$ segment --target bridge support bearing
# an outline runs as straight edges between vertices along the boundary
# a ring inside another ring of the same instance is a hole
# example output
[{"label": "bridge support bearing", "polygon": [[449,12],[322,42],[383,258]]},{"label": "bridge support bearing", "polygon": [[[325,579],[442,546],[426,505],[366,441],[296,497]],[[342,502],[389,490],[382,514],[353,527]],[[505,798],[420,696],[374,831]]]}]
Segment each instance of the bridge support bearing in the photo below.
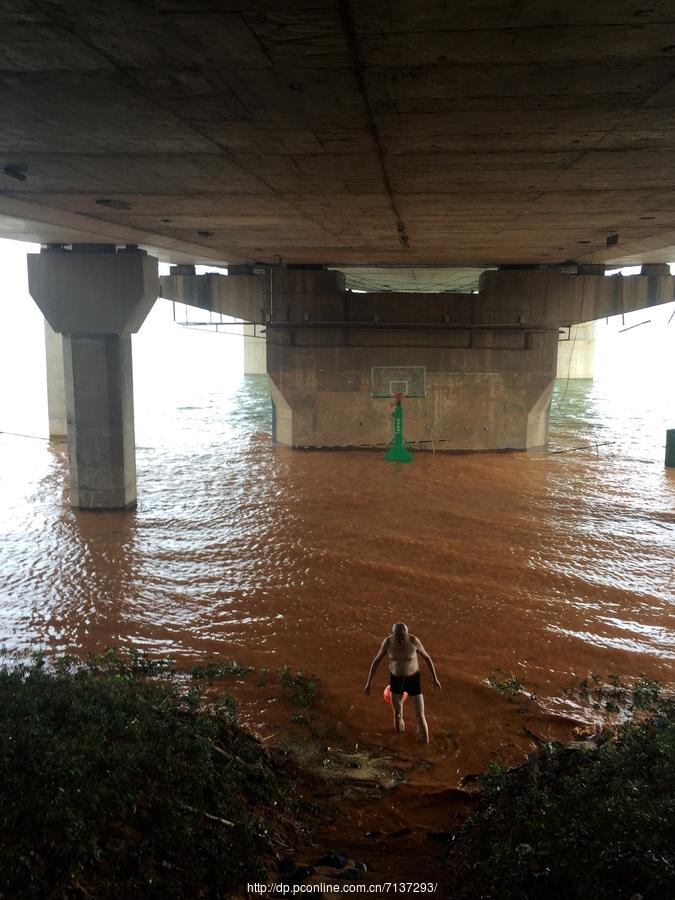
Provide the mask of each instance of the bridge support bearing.
[{"label": "bridge support bearing", "polygon": [[136,249],[116,251],[115,247],[92,245],[72,249],[50,250],[28,256],[29,289],[52,329],[62,337],[62,347],[70,476],[70,503],[77,508],[96,510],[130,509],[136,505],[136,490],[131,333],[138,330],[158,295],[157,260]]}]

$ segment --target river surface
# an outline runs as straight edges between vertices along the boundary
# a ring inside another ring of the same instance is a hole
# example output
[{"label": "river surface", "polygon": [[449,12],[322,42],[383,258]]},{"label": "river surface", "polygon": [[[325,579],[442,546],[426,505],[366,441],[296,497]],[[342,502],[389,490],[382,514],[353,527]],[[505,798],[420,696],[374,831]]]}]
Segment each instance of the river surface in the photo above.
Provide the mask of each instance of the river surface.
[{"label": "river surface", "polygon": [[[137,395],[138,510],[130,513],[95,514],[74,511],[68,507],[66,445],[0,433],[0,645],[78,652],[129,645],[189,661],[215,654],[271,671],[285,664],[320,676],[318,712],[331,719],[342,738],[386,747],[390,739],[390,712],[380,698],[386,675],[380,671],[372,698],[362,696],[369,662],[394,621],[405,620],[434,658],[444,690],[435,694],[426,678],[432,759],[445,765],[447,782],[495,757],[522,751],[514,737],[514,705],[486,682],[497,667],[516,675],[536,698],[531,704],[541,729],[590,714],[560,694],[563,685],[590,672],[639,674],[675,682],[675,470],[663,469],[665,428],[675,426],[675,407],[666,392],[648,397],[623,383],[559,382],[552,412],[551,448],[569,453],[417,454],[412,465],[386,463],[379,452],[293,451],[272,445],[270,403],[264,376],[236,377],[216,390],[204,387],[187,402]],[[279,718],[274,690],[259,696],[241,682],[243,716],[262,733]]]}]

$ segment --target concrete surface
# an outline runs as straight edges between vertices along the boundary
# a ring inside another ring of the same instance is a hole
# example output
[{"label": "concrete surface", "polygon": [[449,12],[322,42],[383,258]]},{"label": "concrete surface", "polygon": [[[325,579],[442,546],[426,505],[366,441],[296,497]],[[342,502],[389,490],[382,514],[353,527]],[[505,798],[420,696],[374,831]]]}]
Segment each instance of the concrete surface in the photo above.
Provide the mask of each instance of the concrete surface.
[{"label": "concrete surface", "polygon": [[51,251],[28,255],[29,291],[52,328],[61,334],[85,334],[132,333],[137,332],[159,295],[158,261],[141,250],[116,250],[114,246],[86,245],[81,252]]},{"label": "concrete surface", "polygon": [[558,344],[557,378],[564,379],[592,379],[594,374],[595,342],[595,322],[591,322],[573,326],[563,331]]},{"label": "concrete surface", "polygon": [[405,365],[426,366],[428,397],[405,401],[405,437],[418,448],[448,450],[538,449],[547,445],[548,411],[555,374],[557,328],[526,329],[513,318],[486,327],[473,325],[481,298],[472,294],[348,293],[337,273],[288,271],[273,273],[274,306],[268,328],[268,368],[275,411],[276,441],[296,447],[383,446],[391,439],[390,401],[370,398],[372,366]]},{"label": "concrete surface", "polygon": [[248,0],[191,6],[164,0],[121,0],[113,5],[93,5],[82,0],[2,0],[0,14],[0,235],[42,242],[140,243],[177,262],[312,262],[357,265],[487,266],[518,261],[555,265],[567,260],[663,262],[675,256],[674,186],[675,182],[675,55],[670,4],[632,0],[559,3],[447,3],[440,0],[288,0],[282,4]]},{"label": "concrete surface", "polygon": [[267,374],[267,364],[266,360],[267,356],[266,339],[264,327],[252,324],[246,324],[243,326],[244,354],[244,374]]},{"label": "concrete surface", "polygon": [[62,335],[53,330],[45,318],[44,324],[46,363],[49,434],[50,438],[64,438],[67,433],[67,423],[64,368],[63,339]]},{"label": "concrete surface", "polygon": [[64,335],[64,348],[70,478],[70,501],[72,506],[83,509],[100,510],[129,509],[137,505],[136,484],[131,343],[130,335],[103,334],[80,336]]}]

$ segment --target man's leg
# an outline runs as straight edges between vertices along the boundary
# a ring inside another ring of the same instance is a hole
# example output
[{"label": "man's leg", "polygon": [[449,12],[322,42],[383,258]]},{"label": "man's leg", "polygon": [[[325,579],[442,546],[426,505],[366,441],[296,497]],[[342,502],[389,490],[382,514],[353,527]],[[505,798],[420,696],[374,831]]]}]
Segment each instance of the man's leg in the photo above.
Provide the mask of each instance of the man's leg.
[{"label": "man's leg", "polygon": [[401,733],[405,731],[405,726],[403,718],[403,694],[396,694],[392,692],[391,695],[391,703],[394,714],[394,723],[396,732]]},{"label": "man's leg", "polygon": [[421,741],[425,743],[429,743],[429,731],[427,722],[425,716],[424,699],[422,694],[410,697],[417,719],[418,734]]}]

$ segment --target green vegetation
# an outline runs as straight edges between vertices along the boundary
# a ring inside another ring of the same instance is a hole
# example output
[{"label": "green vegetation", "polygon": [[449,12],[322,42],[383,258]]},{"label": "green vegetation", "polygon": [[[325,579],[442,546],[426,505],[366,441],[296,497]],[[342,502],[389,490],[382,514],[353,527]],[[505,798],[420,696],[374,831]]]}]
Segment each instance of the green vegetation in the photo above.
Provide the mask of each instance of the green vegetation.
[{"label": "green vegetation", "polygon": [[222,662],[216,659],[210,658],[204,663],[194,665],[188,670],[193,679],[217,679],[227,677],[232,677],[243,676],[254,670],[253,667],[240,665],[233,660]]},{"label": "green vegetation", "polygon": [[[675,895],[675,700],[663,695],[656,683],[643,677],[633,684],[621,682],[623,709],[631,709],[634,717],[596,741],[577,746],[547,745],[539,755],[531,754],[528,764],[509,771],[495,764],[481,780],[482,788],[478,812],[457,835],[448,859],[453,883],[452,896],[458,900],[481,897],[508,900],[538,900],[543,897],[570,900],[618,900],[640,895],[651,900],[671,900]],[[608,680],[609,688],[591,679],[587,687],[591,696],[611,690],[613,704],[617,704],[617,681]]]},{"label": "green vegetation", "polygon": [[274,840],[291,831],[277,804],[281,792],[272,758],[261,744],[236,725],[234,700],[225,696],[207,707],[194,687],[188,689],[167,678],[173,664],[134,653],[124,657],[110,653],[81,662],[65,656],[48,666],[42,656],[9,660],[0,667],[0,896],[23,898],[142,898],[228,897],[245,881],[262,881]]},{"label": "green vegetation", "polygon": [[289,692],[291,700],[295,705],[301,708],[306,709],[310,707],[314,699],[316,693],[318,680],[317,676],[305,674],[300,670],[294,676],[288,666],[283,666],[280,670],[280,681],[285,690]]},{"label": "green vegetation", "polygon": [[268,680],[268,676],[270,673],[270,669],[267,667],[261,667],[258,671],[258,678],[255,683],[255,687],[263,687],[267,686]]},{"label": "green vegetation", "polygon": [[508,697],[512,697],[525,692],[524,684],[516,674],[507,671],[499,667],[495,667],[487,677],[488,684]]},{"label": "green vegetation", "polygon": [[585,679],[576,679],[563,690],[564,696],[573,697],[589,705],[592,709],[621,715],[625,718],[630,718],[638,711],[651,709],[658,704],[661,694],[661,685],[642,674],[636,681],[631,682],[615,674],[608,674],[605,680],[597,673],[590,673]]}]

